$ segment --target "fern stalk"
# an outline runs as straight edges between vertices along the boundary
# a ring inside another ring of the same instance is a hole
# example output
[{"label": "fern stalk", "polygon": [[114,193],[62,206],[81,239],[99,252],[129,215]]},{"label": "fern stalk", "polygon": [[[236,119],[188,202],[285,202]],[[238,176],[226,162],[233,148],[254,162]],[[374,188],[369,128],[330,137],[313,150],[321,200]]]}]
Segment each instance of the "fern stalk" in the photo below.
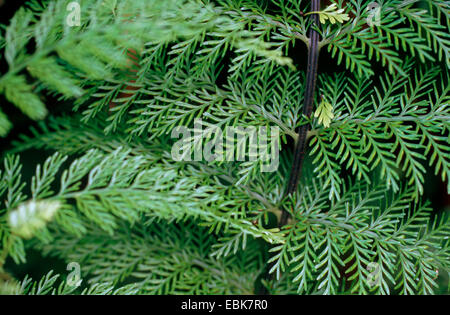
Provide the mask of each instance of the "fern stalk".
[{"label": "fern stalk", "polygon": [[[303,111],[302,115],[309,118],[312,114],[318,69],[318,62],[320,49],[319,46],[319,34],[315,28],[318,27],[319,14],[311,14],[311,24],[309,32],[308,59],[306,74],[306,85],[304,95]],[[308,123],[301,125],[298,129],[298,137],[295,146],[292,166],[286,190],[286,195],[289,195],[297,191],[298,182],[301,175],[302,168],[307,142],[307,135],[310,128]],[[320,0],[311,0],[311,12],[317,12],[320,8]],[[289,215],[286,211],[283,211],[279,224],[280,227],[286,225]]]}]

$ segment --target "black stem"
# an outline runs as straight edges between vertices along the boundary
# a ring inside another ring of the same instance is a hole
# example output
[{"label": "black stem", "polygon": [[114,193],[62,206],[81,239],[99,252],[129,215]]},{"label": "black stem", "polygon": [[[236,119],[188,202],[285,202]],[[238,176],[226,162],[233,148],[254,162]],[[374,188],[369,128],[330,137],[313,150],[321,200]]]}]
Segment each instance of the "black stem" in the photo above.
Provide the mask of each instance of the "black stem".
[{"label": "black stem", "polygon": [[[319,48],[319,34],[314,27],[318,25],[318,14],[312,14],[311,16],[312,24],[309,30],[308,62],[307,67],[305,92],[304,96],[303,113],[304,117],[310,117],[312,113],[318,68]],[[309,124],[305,124],[299,127],[297,142],[295,146],[294,157],[288,184],[285,192],[285,196],[292,194],[296,191],[301,174],[304,157],[307,141],[307,134],[309,130]],[[279,227],[286,225],[290,214],[284,210],[280,218]],[[320,0],[311,0],[311,11],[316,12],[320,10]]]},{"label": "black stem", "polygon": [[[317,14],[312,14],[311,17],[312,23],[309,32],[308,60],[306,82],[303,111],[303,115],[310,117],[312,112],[317,74],[318,68],[319,46],[319,33],[314,28],[319,23]],[[295,147],[294,158],[288,183],[287,188],[285,192],[285,196],[289,195],[296,191],[301,173],[301,170],[304,157],[304,153],[307,141],[307,134],[309,130],[309,124],[303,124],[298,130],[298,139]],[[280,228],[287,224],[289,213],[283,209],[279,224]],[[320,0],[311,0],[311,12],[316,12],[320,10]],[[274,274],[269,274],[270,266],[267,267],[265,279],[272,280]],[[259,294],[268,294],[268,290],[263,286]]]}]

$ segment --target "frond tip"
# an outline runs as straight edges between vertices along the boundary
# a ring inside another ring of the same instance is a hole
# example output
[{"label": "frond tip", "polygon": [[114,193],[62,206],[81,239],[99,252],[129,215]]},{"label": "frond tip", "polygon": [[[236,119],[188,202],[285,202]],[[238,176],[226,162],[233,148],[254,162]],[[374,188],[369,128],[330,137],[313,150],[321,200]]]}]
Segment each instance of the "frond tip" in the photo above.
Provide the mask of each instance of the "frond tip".
[{"label": "frond tip", "polygon": [[46,226],[47,222],[51,221],[55,214],[61,206],[60,201],[51,201],[47,200],[43,201],[37,201],[33,200],[26,203],[21,204],[17,209],[12,211],[9,215],[8,220],[12,233],[24,238],[28,239],[34,236],[35,232]]},{"label": "frond tip", "polygon": [[318,118],[318,122],[327,128],[330,126],[331,122],[334,117],[333,110],[333,106],[327,101],[323,99],[321,103],[319,105],[314,114],[314,117]]},{"label": "frond tip", "polygon": [[329,20],[331,24],[340,23],[342,23],[349,20],[350,18],[348,14],[344,13],[344,9],[337,9],[337,7],[336,3],[334,3],[330,5],[325,9],[321,11],[316,11],[310,12],[304,15],[315,14],[319,14],[320,23],[325,24],[327,19],[328,20]]}]

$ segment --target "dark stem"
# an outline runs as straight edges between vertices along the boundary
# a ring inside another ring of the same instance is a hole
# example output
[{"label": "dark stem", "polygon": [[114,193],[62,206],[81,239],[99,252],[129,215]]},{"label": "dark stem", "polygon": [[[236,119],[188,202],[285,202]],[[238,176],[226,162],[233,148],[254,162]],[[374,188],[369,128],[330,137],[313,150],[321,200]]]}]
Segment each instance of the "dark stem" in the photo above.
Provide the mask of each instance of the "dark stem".
[{"label": "dark stem", "polygon": [[[312,19],[312,24],[309,31],[308,64],[307,65],[306,82],[303,109],[303,115],[307,117],[311,116],[313,108],[314,97],[318,67],[319,49],[319,34],[314,27],[318,25],[318,14],[312,14],[310,18]],[[307,134],[309,130],[309,124],[304,124],[298,128],[298,138],[295,147],[293,162],[289,179],[285,193],[285,197],[296,191],[301,174],[304,157],[307,141]],[[290,214],[284,210],[280,219],[279,227],[286,225]],[[320,0],[311,0],[311,11],[320,11]]]},{"label": "dark stem", "polygon": [[[317,74],[318,67],[319,47],[319,33],[314,28],[314,26],[318,26],[319,18],[317,14],[312,14],[310,17],[312,21],[308,36],[309,36],[308,58],[305,93],[304,98],[303,113],[306,117],[310,117],[312,112]],[[309,124],[303,124],[298,130],[298,137],[295,148],[294,154],[294,158],[288,183],[285,193],[285,197],[296,191],[300,176],[302,166],[309,128]],[[289,212],[283,210],[280,220],[279,225],[280,228],[287,224],[289,216]],[[320,0],[311,0],[311,10],[312,12],[320,10]],[[270,266],[267,266],[265,278],[272,281],[274,273],[269,274]],[[259,294],[268,294],[267,288],[263,287]]]}]

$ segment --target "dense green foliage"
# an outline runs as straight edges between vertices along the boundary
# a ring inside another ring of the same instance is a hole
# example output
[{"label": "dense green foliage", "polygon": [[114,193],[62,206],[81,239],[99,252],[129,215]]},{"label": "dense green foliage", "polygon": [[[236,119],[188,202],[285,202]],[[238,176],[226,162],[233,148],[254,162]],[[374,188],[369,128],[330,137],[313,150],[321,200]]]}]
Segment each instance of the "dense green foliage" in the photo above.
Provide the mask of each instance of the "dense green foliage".
[{"label": "dense green foliage", "polygon": [[[39,120],[28,134],[17,136],[5,154],[0,179],[0,292],[39,294],[53,293],[118,294],[256,294],[261,277],[270,294],[427,294],[445,292],[450,268],[449,222],[447,213],[434,214],[429,202],[422,198],[429,168],[450,186],[450,112],[449,76],[450,56],[450,1],[383,0],[379,25],[367,26],[369,0],[334,1],[320,12],[321,63],[337,63],[339,71],[319,73],[315,117],[300,116],[305,86],[305,73],[295,60],[294,49],[309,43],[309,1],[295,0],[97,0],[83,0],[81,6],[81,26],[67,26],[67,1],[29,1],[0,32],[0,49],[9,70],[0,74],[0,93],[5,99],[3,106],[16,106],[31,120]],[[276,172],[261,172],[261,161],[174,161],[170,153],[175,140],[169,135],[178,126],[193,127],[196,118],[223,128],[230,126],[276,126],[281,130],[280,165]],[[81,265],[82,288],[58,281],[50,272],[39,282],[9,278],[5,262],[26,263],[28,248]],[[296,127],[310,123],[308,160],[296,195],[284,197]],[[33,178],[24,178],[21,157],[29,150],[38,150],[50,156],[37,166]],[[74,110],[63,115],[49,115],[51,96]],[[6,136],[15,129],[5,113],[0,110],[0,136]],[[291,214],[290,222],[279,230],[272,221],[284,210]],[[266,268],[274,276],[265,278]],[[376,284],[372,283],[376,266]]]}]

